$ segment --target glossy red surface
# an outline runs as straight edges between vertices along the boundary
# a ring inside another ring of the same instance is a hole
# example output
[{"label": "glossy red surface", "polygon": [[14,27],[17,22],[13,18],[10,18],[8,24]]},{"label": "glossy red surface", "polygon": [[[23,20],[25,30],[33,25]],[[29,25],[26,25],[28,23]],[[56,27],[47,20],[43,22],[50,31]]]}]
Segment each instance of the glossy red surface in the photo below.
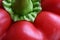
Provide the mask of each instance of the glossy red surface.
[{"label": "glossy red surface", "polygon": [[31,22],[25,21],[19,21],[17,22],[11,26],[11,27],[6,36],[6,39],[4,40],[47,40],[43,33],[35,28],[35,27]]},{"label": "glossy red surface", "polygon": [[60,15],[60,0],[41,0],[41,4],[43,12],[44,11],[48,11],[53,12]]},{"label": "glossy red surface", "polygon": [[9,12],[7,12],[3,9],[0,8],[0,36],[3,35],[3,34],[7,29],[10,25],[12,20],[11,19],[9,14],[7,13]]},{"label": "glossy red surface", "polygon": [[60,40],[60,16],[50,12],[44,11],[42,12],[40,12],[37,16],[35,20],[34,24],[36,27],[37,28],[40,30],[41,30],[46,34],[48,39],[51,40]]}]

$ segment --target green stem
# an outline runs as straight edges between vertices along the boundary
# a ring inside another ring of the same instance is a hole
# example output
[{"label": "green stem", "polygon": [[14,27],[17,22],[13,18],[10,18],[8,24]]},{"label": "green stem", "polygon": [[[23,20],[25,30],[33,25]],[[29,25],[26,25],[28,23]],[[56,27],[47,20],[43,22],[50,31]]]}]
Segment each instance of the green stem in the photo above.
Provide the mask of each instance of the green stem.
[{"label": "green stem", "polygon": [[14,12],[14,14],[22,16],[23,15],[27,14],[32,11],[33,11],[33,5],[31,0],[15,0],[15,1],[12,6],[12,8]]}]

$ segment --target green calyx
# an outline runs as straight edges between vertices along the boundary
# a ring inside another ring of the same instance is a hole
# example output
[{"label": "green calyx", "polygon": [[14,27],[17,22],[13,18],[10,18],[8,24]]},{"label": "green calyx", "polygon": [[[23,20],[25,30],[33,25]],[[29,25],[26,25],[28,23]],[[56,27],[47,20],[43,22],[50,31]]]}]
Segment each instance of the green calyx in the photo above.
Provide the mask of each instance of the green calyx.
[{"label": "green calyx", "polygon": [[32,21],[33,22],[34,21],[37,14],[37,13],[41,11],[40,2],[40,0],[9,0],[11,1],[7,0],[4,0],[3,3],[4,8],[10,13],[12,18],[14,21],[23,20]]}]

